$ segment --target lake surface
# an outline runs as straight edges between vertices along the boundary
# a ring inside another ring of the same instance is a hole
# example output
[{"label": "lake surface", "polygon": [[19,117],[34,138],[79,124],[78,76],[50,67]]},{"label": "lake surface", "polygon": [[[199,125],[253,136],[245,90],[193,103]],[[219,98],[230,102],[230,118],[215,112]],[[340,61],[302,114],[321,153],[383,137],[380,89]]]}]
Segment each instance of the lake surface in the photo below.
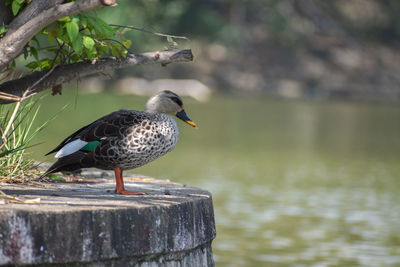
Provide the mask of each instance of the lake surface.
[{"label": "lake surface", "polygon": [[[302,102],[271,99],[216,96],[208,102],[200,103],[188,98],[184,100],[187,113],[199,126],[198,130],[180,122],[181,136],[176,149],[164,157],[144,167],[134,170],[135,173],[161,178],[204,188],[212,192],[217,226],[217,237],[213,244],[216,266],[400,266],[400,105],[332,102]],[[64,104],[70,104],[47,128],[35,141],[44,143],[31,149],[33,156],[40,161],[48,161],[52,158],[42,156],[72,132],[99,117],[120,108],[142,109],[147,98],[135,96],[118,96],[110,94],[78,94],[73,90],[64,90],[64,96],[44,98],[38,121],[43,121],[51,114],[57,113]]]}]

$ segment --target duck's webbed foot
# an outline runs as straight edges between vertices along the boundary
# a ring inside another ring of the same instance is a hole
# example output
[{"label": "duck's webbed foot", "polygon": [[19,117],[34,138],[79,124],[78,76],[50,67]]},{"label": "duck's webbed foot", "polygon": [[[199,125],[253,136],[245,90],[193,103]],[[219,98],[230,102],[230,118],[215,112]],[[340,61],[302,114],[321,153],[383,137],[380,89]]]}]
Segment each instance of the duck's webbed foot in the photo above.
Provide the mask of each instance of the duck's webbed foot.
[{"label": "duck's webbed foot", "polygon": [[123,189],[119,188],[120,189],[116,188],[114,189],[115,193],[125,195],[147,195],[146,193],[142,192],[136,192]]},{"label": "duck's webbed foot", "polygon": [[123,171],[119,168],[117,167],[115,168],[114,169],[115,173],[116,185],[115,189],[115,193],[125,195],[147,195],[146,193],[142,192],[135,192],[127,190],[125,190],[124,185],[123,178],[123,174],[122,176]]}]

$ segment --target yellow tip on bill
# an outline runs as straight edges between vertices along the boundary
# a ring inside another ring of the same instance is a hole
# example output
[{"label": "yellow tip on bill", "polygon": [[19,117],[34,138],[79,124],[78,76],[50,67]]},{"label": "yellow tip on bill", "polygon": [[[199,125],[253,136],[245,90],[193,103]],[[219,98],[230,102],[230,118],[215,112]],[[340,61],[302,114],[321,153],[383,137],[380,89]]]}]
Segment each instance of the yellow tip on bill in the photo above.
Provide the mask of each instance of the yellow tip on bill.
[{"label": "yellow tip on bill", "polygon": [[196,124],[192,121],[186,120],[188,121],[184,121],[193,127],[196,127]]}]

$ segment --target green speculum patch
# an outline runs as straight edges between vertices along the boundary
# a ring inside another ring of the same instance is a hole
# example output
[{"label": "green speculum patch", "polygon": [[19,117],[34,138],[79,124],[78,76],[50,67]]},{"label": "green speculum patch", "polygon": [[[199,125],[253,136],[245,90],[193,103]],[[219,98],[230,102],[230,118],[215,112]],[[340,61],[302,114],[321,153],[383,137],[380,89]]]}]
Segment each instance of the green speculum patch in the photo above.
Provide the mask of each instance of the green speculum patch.
[{"label": "green speculum patch", "polygon": [[81,149],[81,150],[86,151],[94,151],[96,147],[100,144],[100,141],[93,141],[91,142],[90,142],[87,144],[82,148]]}]

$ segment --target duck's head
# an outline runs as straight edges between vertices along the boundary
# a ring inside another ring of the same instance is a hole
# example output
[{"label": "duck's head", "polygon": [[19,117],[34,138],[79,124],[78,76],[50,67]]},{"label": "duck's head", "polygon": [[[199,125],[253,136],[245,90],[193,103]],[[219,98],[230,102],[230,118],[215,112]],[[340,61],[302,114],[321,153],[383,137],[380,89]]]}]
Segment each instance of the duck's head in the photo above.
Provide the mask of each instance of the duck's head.
[{"label": "duck's head", "polygon": [[148,100],[145,107],[145,111],[151,113],[164,113],[174,115],[185,122],[194,127],[197,125],[189,118],[185,112],[182,100],[178,95],[169,90],[165,90],[160,92],[152,97]]}]

